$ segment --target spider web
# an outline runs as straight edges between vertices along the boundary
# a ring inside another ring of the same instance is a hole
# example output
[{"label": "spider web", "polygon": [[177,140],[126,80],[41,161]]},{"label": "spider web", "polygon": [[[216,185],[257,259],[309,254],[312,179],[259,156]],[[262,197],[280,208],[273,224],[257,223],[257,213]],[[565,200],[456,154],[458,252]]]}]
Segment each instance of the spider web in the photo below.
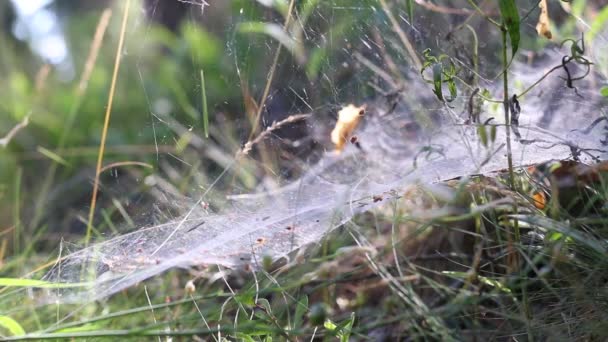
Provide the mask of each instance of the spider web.
[{"label": "spider web", "polygon": [[[408,100],[394,103],[381,97],[368,101],[364,120],[356,132],[360,148],[351,143],[341,154],[327,152],[298,179],[275,190],[249,194],[226,195],[224,199],[210,206],[213,210],[200,206],[209,199],[204,194],[183,216],[104,241],[62,257],[44,278],[48,281],[75,284],[74,288],[48,291],[44,300],[71,302],[103,298],[175,267],[209,266],[220,265],[235,269],[259,269],[264,259],[292,261],[293,252],[307,245],[319,242],[326,233],[350,220],[357,214],[371,210],[389,199],[400,198],[408,187],[506,168],[505,126],[498,124],[495,142],[485,147],[479,139],[476,125],[465,124],[466,116],[461,109],[467,107],[468,99],[462,95],[448,106],[434,99],[429,85],[420,81],[418,75],[413,75],[402,93]],[[564,85],[564,81],[555,74],[545,79],[549,86],[534,90],[521,100],[522,111],[518,129],[519,138],[513,136],[512,153],[516,167],[554,159],[577,158],[585,162],[606,158],[606,150],[602,144],[606,134],[603,125],[590,126],[593,121],[603,118],[601,97],[585,79],[578,84],[578,94]],[[532,84],[545,70],[519,63],[510,72],[510,79],[525,84]],[[487,104],[483,109],[484,120],[494,116],[494,122],[500,123],[501,109],[494,110]],[[553,50],[543,63],[558,65],[565,51]],[[500,82],[485,81],[487,86],[493,93],[500,93]],[[435,118],[431,124],[419,120],[421,115]]]}]

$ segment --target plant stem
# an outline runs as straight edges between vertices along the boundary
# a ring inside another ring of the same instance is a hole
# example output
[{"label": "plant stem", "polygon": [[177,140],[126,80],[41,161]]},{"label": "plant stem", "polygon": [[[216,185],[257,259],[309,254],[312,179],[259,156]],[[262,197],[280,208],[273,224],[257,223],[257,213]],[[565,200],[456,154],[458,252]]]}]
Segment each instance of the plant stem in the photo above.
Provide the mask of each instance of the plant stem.
[{"label": "plant stem", "polygon": [[23,170],[20,166],[16,171],[14,194],[13,218],[14,222],[13,241],[13,253],[18,253],[21,249],[21,236],[22,232],[21,209],[21,191]]},{"label": "plant stem", "polygon": [[520,94],[516,97],[521,98],[534,88],[548,76],[553,72],[564,67],[561,63],[548,71],[544,74],[534,83],[526,89],[520,93]]},{"label": "plant stem", "polygon": [[514,177],[512,156],[511,141],[510,135],[511,131],[511,124],[509,108],[508,78],[507,67],[508,69],[507,44],[507,30],[504,24],[501,28],[503,49],[503,101],[506,135],[507,157],[508,161],[509,183],[511,190],[515,190]]},{"label": "plant stem", "polygon": [[[510,132],[511,134],[511,126],[509,102],[508,83],[508,72],[509,64],[507,50],[507,28],[504,23],[501,26],[502,42],[503,46],[502,50],[503,54],[503,68],[502,72],[503,76],[503,103],[505,118],[506,139],[509,179],[509,184],[512,191],[516,191],[513,166],[511,143]],[[514,219],[513,224],[514,242],[512,242],[510,233],[509,231],[508,242],[513,257],[509,266],[512,272],[519,271],[519,256],[512,245],[520,246],[521,238],[519,227],[518,220]],[[522,302],[528,336],[528,341],[533,341],[533,336],[530,325],[531,313],[530,314],[526,285],[522,285]],[[512,208],[516,216],[518,213],[517,201]]]},{"label": "plant stem", "polygon": [[97,163],[92,196],[91,197],[91,203],[88,216],[86,233],[85,238],[85,247],[87,247],[90,241],[93,227],[93,221],[96,205],[97,197],[99,189],[99,182],[102,166],[107,134],[109,127],[111,113],[118,75],[121,59],[123,46],[131,0],[127,0],[125,4],[124,10],[118,45],[116,52],[114,67],[106,109],[105,116],[99,148]]},{"label": "plant stem", "polygon": [[465,26],[470,32],[473,38],[473,52],[472,59],[474,71],[473,76],[474,77],[473,82],[473,87],[477,87],[478,83],[479,65],[479,58],[478,54],[479,46],[478,39],[477,35],[475,31],[470,25],[466,24]]}]

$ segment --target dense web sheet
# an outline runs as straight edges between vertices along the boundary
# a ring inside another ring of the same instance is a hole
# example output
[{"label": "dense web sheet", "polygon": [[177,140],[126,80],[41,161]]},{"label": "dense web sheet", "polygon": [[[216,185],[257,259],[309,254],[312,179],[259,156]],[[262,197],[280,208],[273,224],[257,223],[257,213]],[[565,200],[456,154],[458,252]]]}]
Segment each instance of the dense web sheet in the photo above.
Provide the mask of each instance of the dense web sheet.
[{"label": "dense web sheet", "polygon": [[[370,210],[384,201],[374,201],[374,196],[381,195],[384,200],[401,196],[406,188],[412,184],[435,182],[461,176],[498,170],[507,166],[504,133],[504,126],[499,126],[495,144],[489,150],[478,141],[475,125],[464,125],[464,115],[447,106],[411,108],[400,105],[390,112],[383,100],[369,104],[363,124],[356,132],[361,149],[349,145],[341,155],[330,151],[300,179],[274,192],[231,196],[221,211],[211,212],[196,204],[186,216],[165,223],[145,228],[92,246],[63,258],[44,279],[56,282],[87,283],[77,288],[56,291],[54,300],[73,301],[88,300],[105,297],[173,267],[184,267],[216,264],[231,268],[258,268],[264,257],[283,258],[304,245],[318,242],[327,232],[351,219],[355,214]],[[578,90],[584,98],[579,97],[556,76],[551,76],[556,85],[549,103],[537,90],[523,99],[519,130],[522,142],[514,137],[513,152],[515,165],[525,165],[553,159],[570,158],[574,152],[583,162],[607,156],[600,141],[605,139],[604,123],[588,129],[591,123],[602,116],[600,99],[590,92]],[[421,111],[439,118],[430,128],[414,124],[413,111]],[[466,99],[461,103],[453,103],[452,108],[462,108]],[[418,83],[415,87],[427,87]]]}]

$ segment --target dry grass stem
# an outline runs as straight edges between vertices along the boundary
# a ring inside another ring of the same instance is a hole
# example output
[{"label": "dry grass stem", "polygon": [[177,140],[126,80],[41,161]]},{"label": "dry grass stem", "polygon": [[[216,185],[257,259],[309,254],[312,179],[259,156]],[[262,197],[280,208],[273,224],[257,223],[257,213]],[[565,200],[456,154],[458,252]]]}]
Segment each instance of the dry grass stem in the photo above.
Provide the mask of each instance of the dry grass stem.
[{"label": "dry grass stem", "polygon": [[253,147],[264,139],[274,131],[280,128],[285,125],[299,121],[307,118],[311,116],[311,114],[295,114],[297,115],[292,115],[280,121],[275,122],[254,139],[249,141],[244,145],[242,149],[238,154],[239,156],[248,155],[251,151]]},{"label": "dry grass stem", "polygon": [[102,165],[105,146],[111,113],[113,101],[120,64],[128,16],[131,0],[126,1],[124,11],[119,40],[115,59],[114,68],[105,116],[104,124],[102,134],[99,150],[93,189],[93,193],[91,199],[91,204],[88,217],[88,222],[85,240],[85,246],[88,245],[91,236],[93,216],[94,216],[97,196],[99,188],[99,177],[102,169]]},{"label": "dry grass stem", "polygon": [[82,96],[86,90],[88,83],[98,56],[99,50],[109,23],[112,13],[111,9],[107,7],[103,12],[98,22],[92,43],[89,52],[78,87],[76,89],[76,96]]},{"label": "dry grass stem", "polygon": [[29,116],[28,114],[21,122],[16,125],[8,132],[4,138],[0,138],[0,147],[1,147],[5,148],[19,131],[26,127],[29,123]]}]

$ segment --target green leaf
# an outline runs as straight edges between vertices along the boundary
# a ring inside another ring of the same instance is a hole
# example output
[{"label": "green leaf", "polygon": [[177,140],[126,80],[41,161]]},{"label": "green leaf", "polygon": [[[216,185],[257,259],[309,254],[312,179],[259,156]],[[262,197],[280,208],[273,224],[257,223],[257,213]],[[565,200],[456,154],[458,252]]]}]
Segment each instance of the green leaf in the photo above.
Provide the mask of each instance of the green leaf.
[{"label": "green leaf", "polygon": [[[430,49],[427,49],[422,52],[425,60],[421,69],[421,75],[424,81],[433,84],[434,86],[433,92],[440,101],[451,102],[455,100],[457,96],[457,90],[455,80],[458,71],[456,67],[449,57],[443,54],[438,57],[431,54]],[[446,83],[451,96],[447,99],[443,94],[442,86],[444,82]],[[432,66],[433,79],[431,81],[425,77],[425,71]],[[448,59],[449,67],[445,66],[443,61]]]},{"label": "green leaf", "polygon": [[596,16],[591,25],[591,29],[589,30],[588,37],[589,41],[593,42],[598,33],[599,33],[605,28],[608,23],[608,6],[605,6]]},{"label": "green leaf", "polygon": [[410,21],[410,25],[414,26],[414,7],[413,0],[406,0],[406,10],[408,14],[408,17]]},{"label": "green leaf", "polygon": [[240,332],[237,332],[237,339],[246,342],[255,342],[256,340],[248,334]]},{"label": "green leaf", "polygon": [[355,320],[355,314],[353,311],[350,318],[344,326],[343,326],[339,335],[340,339],[341,342],[348,342]]},{"label": "green leaf", "polygon": [[448,99],[448,102],[450,102],[457,98],[457,89],[456,84],[454,80],[455,72],[453,74],[451,73],[446,74],[446,78],[445,82],[447,83],[449,92],[450,92],[450,99]]},{"label": "green leaf", "polygon": [[332,332],[334,332],[338,327],[334,322],[329,319],[326,319],[324,323],[324,327],[328,330]]},{"label": "green leaf", "polygon": [[477,132],[481,142],[484,147],[487,147],[488,145],[488,139],[486,129],[484,125],[479,125],[477,128]]},{"label": "green leaf", "polygon": [[327,50],[324,46],[320,48],[313,49],[310,55],[306,68],[306,74],[310,80],[315,80],[320,72],[322,65],[327,59]]},{"label": "green leaf", "polygon": [[0,315],[0,327],[2,327],[6,329],[12,336],[19,336],[24,335],[27,333],[25,331],[19,323],[10,317],[2,315]]},{"label": "green leaf", "polygon": [[309,307],[308,297],[305,294],[296,304],[293,327],[295,329],[297,329],[302,326],[303,319],[305,314]]},{"label": "green leaf", "polygon": [[600,94],[605,97],[608,97],[608,86],[602,86],[604,87],[600,88]]},{"label": "green leaf", "polygon": [[[186,43],[189,51],[191,55],[190,56],[198,65],[216,65],[221,58],[222,48],[222,43],[200,25],[191,23],[184,23],[180,33],[183,39]],[[173,46],[181,46],[181,44],[176,44]]]},{"label": "green leaf", "polygon": [[444,98],[442,92],[442,65],[439,63],[435,63],[437,64],[434,64],[432,69],[433,73],[433,79],[434,89],[433,91],[438,98],[439,100],[444,101]]},{"label": "green leaf", "polygon": [[605,243],[605,242],[572,226],[568,221],[560,222],[544,217],[528,215],[508,215],[512,218],[537,226],[550,232],[556,232],[561,234],[567,238],[569,238],[587,247],[590,251],[594,251],[601,255],[606,255],[608,252],[608,248]]},{"label": "green leaf", "polygon": [[517,7],[514,0],[498,0],[503,23],[510,37],[511,43],[512,52],[512,56],[514,56],[518,49],[520,40],[520,19]]},{"label": "green leaf", "polygon": [[43,155],[57,163],[67,167],[71,167],[70,163],[64,159],[64,158],[52,151],[45,148],[41,146],[38,146],[37,149],[38,152]]}]

